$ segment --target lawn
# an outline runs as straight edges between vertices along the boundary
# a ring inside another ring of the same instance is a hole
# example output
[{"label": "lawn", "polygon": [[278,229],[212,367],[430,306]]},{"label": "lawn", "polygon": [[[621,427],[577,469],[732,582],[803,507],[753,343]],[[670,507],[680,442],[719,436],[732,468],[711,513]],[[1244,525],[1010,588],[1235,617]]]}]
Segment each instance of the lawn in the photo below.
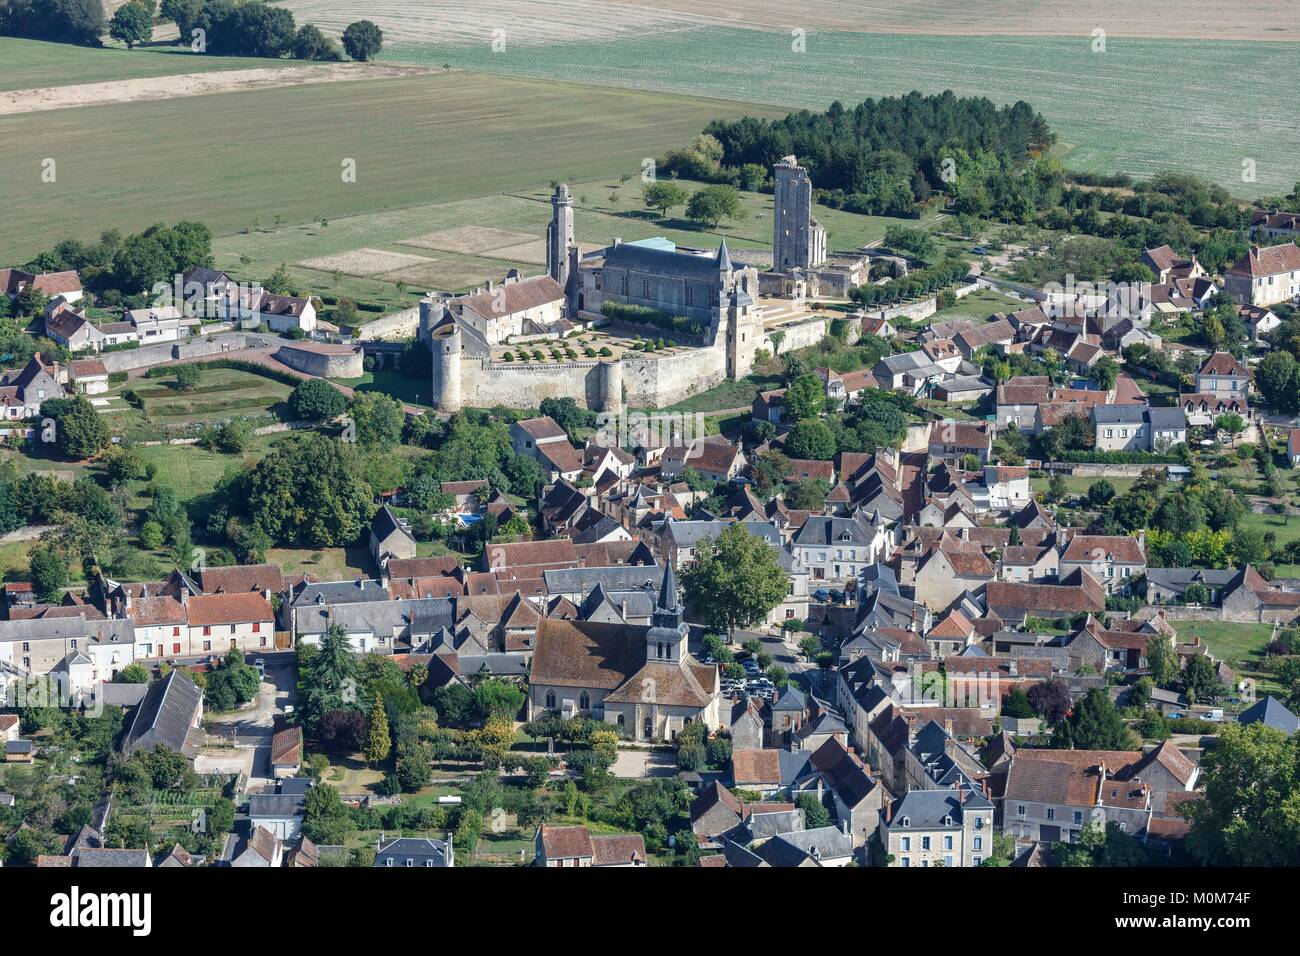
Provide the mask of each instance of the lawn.
[{"label": "lawn", "polygon": [[132,391],[141,401],[143,413],[150,422],[165,425],[188,424],[231,418],[262,415],[287,398],[292,390],[291,386],[270,377],[236,369],[211,368],[202,370],[199,384],[189,392],[177,389],[174,375],[136,380],[123,387]]},{"label": "lawn", "polygon": [[[791,55],[789,34],[709,24],[667,31],[631,30],[596,46],[583,34],[553,36],[499,53],[479,37],[425,44],[404,39],[385,47],[385,60],[530,76],[560,78],[615,87],[633,87],[823,110],[836,98],[849,107],[866,98],[920,92],[984,96],[1001,105],[1023,99],[1044,115],[1060,138],[1067,166],[1090,171],[1124,171],[1146,176],[1171,167],[1203,175],[1244,196],[1284,192],[1300,177],[1300,132],[1275,106],[1271,78],[1289,74],[1300,47],[1297,43],[1109,37],[1104,52],[1095,52],[1088,31],[1053,37],[873,35],[822,29],[808,38],[807,55]],[[1215,122],[1201,126],[1193,142],[1182,136],[1183,118],[1159,107],[1171,88],[1180,90]],[[1244,159],[1252,159],[1253,181],[1244,175]]]},{"label": "lawn", "polygon": [[432,391],[431,381],[424,378],[414,378],[404,374],[400,369],[384,368],[371,372],[366,372],[360,378],[331,380],[360,392],[374,391],[388,395],[405,403],[428,408],[432,407],[429,401]]},{"label": "lawn", "polygon": [[[40,170],[43,158],[58,157],[58,180],[31,191],[29,202],[10,206],[0,241],[0,261],[26,260],[66,236],[91,240],[108,227],[130,232],[157,222],[183,218],[204,221],[218,236],[274,225],[276,220],[301,223],[540,187],[557,178],[579,181],[622,171],[638,176],[643,159],[684,141],[715,116],[737,116],[754,108],[704,99],[495,76],[454,73],[265,89],[0,117],[0,168]],[[187,150],[183,164],[157,143],[178,142],[201,131],[238,130],[228,135],[202,135],[203,148]],[[355,168],[355,181],[345,181],[344,167]]]},{"label": "lawn", "polygon": [[760,375],[754,374],[735,381],[727,381],[666,408],[660,411],[692,413],[699,412],[716,412],[728,409],[747,407],[751,406],[758,392],[781,387],[781,377],[776,375]]},{"label": "lawn", "polygon": [[1272,625],[1236,623],[1217,621],[1175,621],[1174,625],[1177,631],[1179,643],[1188,643],[1197,636],[1214,657],[1225,662],[1240,674],[1254,676],[1258,681],[1261,676],[1258,668],[1272,637]]},{"label": "lawn", "polygon": [[129,50],[119,47],[90,48],[70,44],[6,37],[0,37],[0,91],[15,90],[206,72],[255,68],[277,68],[310,65],[296,60],[237,57],[214,57],[191,53],[188,48],[168,47]]}]

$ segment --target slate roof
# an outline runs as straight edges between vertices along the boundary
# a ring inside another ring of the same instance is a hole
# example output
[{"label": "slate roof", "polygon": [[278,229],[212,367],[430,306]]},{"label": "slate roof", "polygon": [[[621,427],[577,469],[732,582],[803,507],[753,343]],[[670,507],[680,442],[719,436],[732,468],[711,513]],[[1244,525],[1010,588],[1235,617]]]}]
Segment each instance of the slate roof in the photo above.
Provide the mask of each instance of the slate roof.
[{"label": "slate roof", "polygon": [[130,754],[140,749],[148,750],[160,744],[179,753],[183,753],[194,716],[201,703],[202,691],[180,670],[173,670],[167,677],[151,685],[135,714],[123,746],[123,753]]},{"label": "slate roof", "polygon": [[1300,727],[1300,719],[1276,699],[1270,695],[1257,702],[1238,716],[1238,723],[1245,725],[1260,723],[1281,730],[1289,736],[1294,734]]}]

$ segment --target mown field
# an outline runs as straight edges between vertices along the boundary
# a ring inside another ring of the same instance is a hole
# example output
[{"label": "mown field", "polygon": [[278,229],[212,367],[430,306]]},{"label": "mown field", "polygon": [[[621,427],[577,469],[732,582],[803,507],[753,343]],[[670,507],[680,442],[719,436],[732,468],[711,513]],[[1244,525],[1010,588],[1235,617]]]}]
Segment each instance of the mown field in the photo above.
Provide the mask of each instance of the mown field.
[{"label": "mown field", "polygon": [[[495,53],[486,41],[454,43],[395,42],[382,55],[389,60],[539,77],[555,77],[614,87],[635,87],[823,110],[835,97],[850,105],[868,97],[950,89],[962,95],[982,95],[1000,103],[1024,99],[1043,113],[1066,145],[1066,162],[1073,168],[1096,171],[1120,170],[1142,175],[1173,167],[1203,175],[1246,197],[1290,188],[1300,176],[1300,132],[1278,103],[1278,81],[1292,74],[1300,44],[1227,40],[1107,39],[1104,52],[1093,52],[1091,35],[1048,37],[891,35],[828,31],[809,34],[805,53],[792,52],[789,33],[710,26],[666,31],[648,30],[622,34],[616,42],[594,44],[585,39],[545,38],[546,42],[519,43]],[[1243,160],[1254,160],[1255,182],[1242,181]]]},{"label": "mown field", "polygon": [[0,91],[18,90],[226,70],[302,66],[301,61],[196,55],[181,47],[159,47],[128,50],[119,46],[93,48],[0,36]]},{"label": "mown field", "polygon": [[[217,235],[272,227],[276,221],[301,223],[545,186],[552,179],[585,180],[622,171],[639,175],[642,160],[692,136],[709,118],[751,111],[752,107],[693,98],[502,77],[449,74],[271,89],[0,117],[0,169],[5,169],[5,195],[18,188],[27,200],[8,204],[0,240],[0,261],[24,260],[67,235],[90,239],[109,227],[128,232],[159,222],[187,218],[205,221]],[[57,182],[41,183],[42,159],[57,159]],[[355,160],[356,182],[343,182],[343,161]]]},{"label": "mown field", "polygon": [[[259,232],[221,236],[213,243],[217,265],[240,275],[266,276],[281,263],[287,263],[292,276],[315,292],[398,306],[413,303],[429,288],[454,290],[479,285],[516,267],[530,275],[540,272],[544,264],[543,236],[551,213],[548,182],[527,189],[447,203],[433,203],[333,219],[327,223],[265,224]],[[663,218],[643,205],[639,175],[625,182],[616,176],[573,182],[576,239],[585,246],[665,236],[682,245],[714,247],[723,235],[733,249],[771,249],[772,196],[742,193],[743,219],[728,221],[715,230],[704,230],[685,220],[680,206]],[[891,223],[917,225],[915,221],[856,215],[818,206],[815,215],[827,227],[833,249],[851,249],[880,240]],[[470,253],[471,241],[461,246],[431,238],[480,227],[515,234],[525,242]],[[400,293],[394,283],[401,278],[409,288]],[[420,266],[406,262],[412,256],[422,257]],[[683,186],[692,191],[698,185],[682,181]],[[395,258],[385,263],[382,254]]]}]

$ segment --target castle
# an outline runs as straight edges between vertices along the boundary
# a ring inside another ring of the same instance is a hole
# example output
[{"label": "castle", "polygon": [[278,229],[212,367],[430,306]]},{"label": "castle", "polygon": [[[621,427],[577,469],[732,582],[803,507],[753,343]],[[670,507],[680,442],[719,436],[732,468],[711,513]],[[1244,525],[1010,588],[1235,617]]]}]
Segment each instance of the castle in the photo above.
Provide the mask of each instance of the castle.
[{"label": "castle", "polygon": [[[791,155],[775,166],[774,271],[760,274],[756,267],[734,262],[723,239],[715,251],[683,248],[666,239],[621,242],[582,255],[576,242],[572,194],[566,184],[557,185],[551,198],[551,220],[546,231],[546,275],[523,279],[512,271],[503,282],[461,297],[430,294],[420,305],[420,334],[433,350],[432,393],[436,409],[450,413],[464,407],[533,407],[547,397],[571,397],[588,409],[617,413],[627,405],[641,409],[660,409],[727,380],[738,380],[752,371],[758,350],[777,351],[765,328],[760,292],[798,299],[823,293],[843,295],[866,279],[868,259],[827,255],[827,231],[812,217],[812,186],[806,170]],[[658,355],[629,352],[609,358],[550,363],[494,359],[493,347],[557,340],[589,323],[652,337],[672,338],[689,347]],[[633,323],[641,313],[682,323],[671,332]],[[781,338],[788,350],[798,344],[787,332]],[[810,327],[808,333],[812,345],[824,332]]]}]

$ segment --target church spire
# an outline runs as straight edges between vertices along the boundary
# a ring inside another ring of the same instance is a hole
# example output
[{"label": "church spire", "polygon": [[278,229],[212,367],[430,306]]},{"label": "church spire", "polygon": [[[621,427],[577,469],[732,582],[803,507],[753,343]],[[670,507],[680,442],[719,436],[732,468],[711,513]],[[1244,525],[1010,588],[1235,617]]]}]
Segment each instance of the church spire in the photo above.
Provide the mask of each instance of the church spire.
[{"label": "church spire", "polygon": [[671,562],[665,561],[665,568],[656,609],[660,611],[676,612],[678,608],[677,586]]},{"label": "church spire", "polygon": [[717,268],[720,273],[729,273],[732,269],[732,265],[724,236],[720,243],[715,261]]}]

